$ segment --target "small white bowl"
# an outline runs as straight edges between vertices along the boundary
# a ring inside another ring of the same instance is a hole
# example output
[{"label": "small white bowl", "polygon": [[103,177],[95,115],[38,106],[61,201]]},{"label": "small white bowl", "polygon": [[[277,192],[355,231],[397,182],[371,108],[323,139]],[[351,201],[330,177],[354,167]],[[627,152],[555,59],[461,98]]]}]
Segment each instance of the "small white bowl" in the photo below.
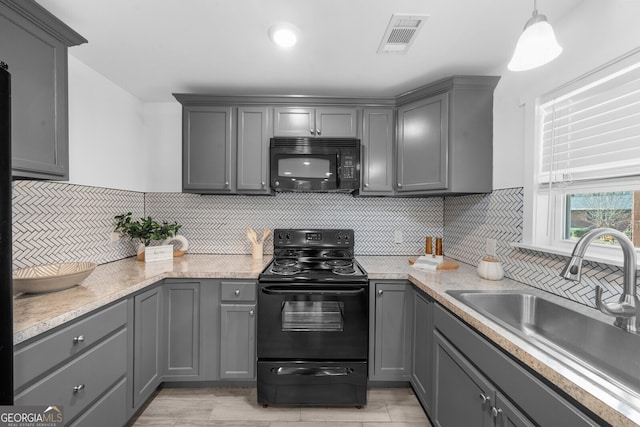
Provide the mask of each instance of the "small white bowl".
[{"label": "small white bowl", "polygon": [[70,262],[65,263],[40,265],[13,270],[13,284],[14,292],[19,293],[45,293],[58,291],[70,288],[78,284],[92,273],[97,264],[90,262]]}]

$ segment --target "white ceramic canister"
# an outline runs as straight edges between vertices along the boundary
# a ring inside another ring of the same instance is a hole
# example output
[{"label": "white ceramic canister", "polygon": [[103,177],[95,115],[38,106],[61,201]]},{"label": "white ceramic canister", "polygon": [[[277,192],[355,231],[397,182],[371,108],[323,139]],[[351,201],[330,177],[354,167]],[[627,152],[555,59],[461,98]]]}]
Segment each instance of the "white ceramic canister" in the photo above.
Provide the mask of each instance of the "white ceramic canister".
[{"label": "white ceramic canister", "polygon": [[502,267],[502,264],[499,259],[487,256],[482,258],[477,268],[477,272],[479,276],[485,279],[492,280],[501,280],[504,276],[504,271]]}]

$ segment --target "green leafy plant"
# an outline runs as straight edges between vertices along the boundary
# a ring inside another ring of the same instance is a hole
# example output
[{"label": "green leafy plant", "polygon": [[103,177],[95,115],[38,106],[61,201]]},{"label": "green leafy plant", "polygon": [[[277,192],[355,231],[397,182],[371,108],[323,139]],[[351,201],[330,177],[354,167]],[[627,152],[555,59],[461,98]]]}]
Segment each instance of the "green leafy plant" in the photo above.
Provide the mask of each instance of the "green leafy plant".
[{"label": "green leafy plant", "polygon": [[119,232],[121,236],[128,236],[133,239],[139,239],[146,247],[154,240],[164,240],[170,237],[174,237],[182,226],[176,222],[170,223],[166,221],[160,223],[154,220],[150,217],[142,218],[138,220],[132,220],[132,212],[125,214],[115,216],[117,223],[114,231]]}]

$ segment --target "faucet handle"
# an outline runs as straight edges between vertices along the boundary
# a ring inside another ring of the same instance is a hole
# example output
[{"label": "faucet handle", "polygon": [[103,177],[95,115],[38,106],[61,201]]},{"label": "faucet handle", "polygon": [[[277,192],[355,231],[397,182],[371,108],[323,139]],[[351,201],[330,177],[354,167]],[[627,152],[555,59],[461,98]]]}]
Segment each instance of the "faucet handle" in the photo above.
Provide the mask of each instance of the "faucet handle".
[{"label": "faucet handle", "polygon": [[595,297],[596,307],[603,313],[610,316],[622,318],[628,318],[632,317],[636,315],[636,310],[634,306],[625,302],[621,302],[615,303],[611,302],[607,303],[602,301],[602,290],[601,286],[597,285],[595,291]]}]

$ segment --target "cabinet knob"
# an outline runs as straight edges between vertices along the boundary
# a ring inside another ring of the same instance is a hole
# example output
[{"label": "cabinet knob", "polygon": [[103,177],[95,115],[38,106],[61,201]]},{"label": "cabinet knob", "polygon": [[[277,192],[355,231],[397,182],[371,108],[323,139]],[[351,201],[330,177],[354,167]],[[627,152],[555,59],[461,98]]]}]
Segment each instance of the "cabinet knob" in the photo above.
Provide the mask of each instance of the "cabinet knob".
[{"label": "cabinet knob", "polygon": [[402,183],[399,183],[397,184],[398,188],[402,188]]},{"label": "cabinet knob", "polygon": [[80,335],[73,338],[73,343],[76,344],[81,343],[85,341],[85,337],[82,335]]},{"label": "cabinet knob", "polygon": [[494,406],[491,410],[491,413],[494,418],[498,418],[503,412],[503,410]]},{"label": "cabinet knob", "polygon": [[264,188],[266,184],[263,180],[261,183],[262,188],[263,187]]},{"label": "cabinet knob", "polygon": [[311,128],[310,130],[310,134],[313,135],[315,135],[314,129]]},{"label": "cabinet knob", "polygon": [[73,389],[73,393],[77,393],[81,391],[85,388],[85,385],[83,384],[79,384],[81,385],[74,386]]},{"label": "cabinet knob", "polygon": [[320,129],[316,129],[316,133],[317,135],[321,135],[321,130]]},{"label": "cabinet knob", "polygon": [[224,187],[229,187],[229,182],[227,181],[225,181],[224,185],[226,186]]},{"label": "cabinet knob", "polygon": [[382,295],[383,294],[383,290],[379,290],[377,291],[378,295]]},{"label": "cabinet knob", "polygon": [[367,188],[370,186],[368,185],[370,184],[366,183],[365,182],[364,187],[368,187]]},{"label": "cabinet knob", "polygon": [[479,393],[481,394],[479,395],[481,399],[483,404],[487,404],[490,403],[491,399],[491,398],[483,393]]},{"label": "cabinet knob", "polygon": [[250,310],[249,312],[249,316],[252,317],[254,316],[254,310]]},{"label": "cabinet knob", "polygon": [[240,290],[238,289],[236,289],[234,293],[237,297],[238,296],[240,295]]}]

